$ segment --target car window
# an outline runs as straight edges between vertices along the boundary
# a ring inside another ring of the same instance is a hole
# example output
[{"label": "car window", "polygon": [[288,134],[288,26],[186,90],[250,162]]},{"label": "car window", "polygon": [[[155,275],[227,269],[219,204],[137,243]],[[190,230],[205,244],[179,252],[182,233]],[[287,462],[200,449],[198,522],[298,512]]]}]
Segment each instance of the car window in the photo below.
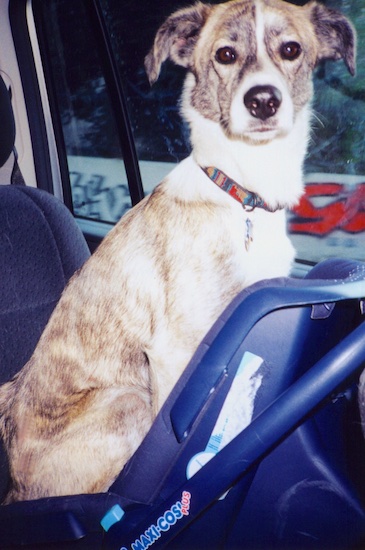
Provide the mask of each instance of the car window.
[{"label": "car window", "polygon": [[315,74],[315,95],[313,105],[312,130],[305,167],[306,194],[289,217],[289,230],[297,250],[299,258],[316,262],[329,257],[346,257],[365,260],[365,62],[365,6],[362,0],[339,0],[325,3],[329,6],[339,9],[350,18],[356,28],[358,37],[357,52],[357,68],[355,78],[351,77],[343,63],[328,61],[319,67]]},{"label": "car window", "polygon": [[49,59],[47,76],[49,92],[55,95],[57,110],[60,118],[71,186],[73,207],[74,214],[79,217],[114,223],[132,206],[123,154],[115,119],[111,97],[106,82],[105,65],[99,51],[97,34],[86,3],[82,1],[52,0],[48,2],[40,2],[36,12],[38,29],[42,29],[44,50],[43,57]]},{"label": "car window", "polygon": [[[96,3],[110,45],[125,101],[145,194],[149,194],[174,165],[190,153],[189,132],[179,113],[179,100],[185,71],[167,62],[157,83],[150,88],[144,69],[143,60],[151,45],[157,28],[172,11],[192,2],[160,0],[152,5],[146,0],[133,1],[107,0],[91,3],[80,0],[51,0],[37,4],[37,16],[48,22],[45,30],[47,54],[51,59],[51,74],[47,77],[52,80],[62,124],[75,216],[115,223],[131,206],[130,189],[113,115],[113,102],[110,98],[102,59],[98,54],[99,32],[88,12],[88,6]],[[365,8],[362,0],[331,0],[325,4],[339,9],[353,21],[358,33],[358,65],[355,79],[349,75],[343,63],[329,61],[319,66],[315,74],[315,94],[311,137],[305,167],[306,193],[296,208],[288,214],[288,229],[297,251],[298,260],[305,263],[313,263],[327,257],[337,256],[365,259],[365,65]]]}]

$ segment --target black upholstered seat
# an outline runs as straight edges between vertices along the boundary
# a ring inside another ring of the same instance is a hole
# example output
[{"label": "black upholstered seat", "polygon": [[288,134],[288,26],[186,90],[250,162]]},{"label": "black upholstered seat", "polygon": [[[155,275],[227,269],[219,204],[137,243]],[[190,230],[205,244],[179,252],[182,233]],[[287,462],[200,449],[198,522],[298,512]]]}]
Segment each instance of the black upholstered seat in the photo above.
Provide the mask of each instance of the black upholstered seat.
[{"label": "black upholstered seat", "polygon": [[[90,255],[87,244],[72,215],[60,201],[48,193],[25,185],[10,185],[10,180],[8,185],[0,185],[0,385],[8,380],[19,371],[31,355],[44,328],[68,280]],[[0,117],[2,121],[2,131],[0,137],[0,167],[6,162],[13,151],[15,135],[15,128],[9,93],[4,83],[0,77]],[[0,501],[6,488],[7,479],[4,453],[0,453]]]}]

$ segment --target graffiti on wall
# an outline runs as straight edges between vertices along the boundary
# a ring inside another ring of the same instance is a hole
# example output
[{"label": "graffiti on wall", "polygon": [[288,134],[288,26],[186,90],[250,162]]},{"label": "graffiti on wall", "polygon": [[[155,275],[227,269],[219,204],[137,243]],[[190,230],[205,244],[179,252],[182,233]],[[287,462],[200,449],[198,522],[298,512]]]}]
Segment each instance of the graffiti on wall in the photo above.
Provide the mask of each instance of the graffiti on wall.
[{"label": "graffiti on wall", "polygon": [[70,174],[74,213],[78,216],[99,220],[115,223],[131,208],[131,201],[128,186],[121,183],[111,187],[108,185],[106,176],[98,174],[92,174],[90,175],[74,171]]},{"label": "graffiti on wall", "polygon": [[[289,223],[289,231],[292,233],[299,233],[322,237],[328,235],[335,230],[340,230],[348,233],[352,233],[356,234],[365,231],[365,182],[350,187],[340,183],[307,183],[305,193],[297,207],[293,209],[294,216]],[[319,205],[314,201],[319,200]],[[327,204],[322,204],[324,200]]]}]

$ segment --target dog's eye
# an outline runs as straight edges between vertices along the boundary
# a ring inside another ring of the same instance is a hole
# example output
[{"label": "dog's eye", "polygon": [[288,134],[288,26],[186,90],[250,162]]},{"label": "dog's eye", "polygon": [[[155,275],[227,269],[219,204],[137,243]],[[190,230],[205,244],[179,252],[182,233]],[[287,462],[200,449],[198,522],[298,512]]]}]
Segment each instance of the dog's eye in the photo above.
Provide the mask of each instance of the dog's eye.
[{"label": "dog's eye", "polygon": [[235,62],[236,60],[236,52],[230,47],[226,46],[221,48],[217,50],[215,57],[217,61],[221,64],[231,64]]},{"label": "dog's eye", "polygon": [[294,60],[298,58],[301,53],[301,46],[297,42],[291,41],[293,42],[289,42],[282,44],[280,51],[281,56],[283,59],[290,60]]}]

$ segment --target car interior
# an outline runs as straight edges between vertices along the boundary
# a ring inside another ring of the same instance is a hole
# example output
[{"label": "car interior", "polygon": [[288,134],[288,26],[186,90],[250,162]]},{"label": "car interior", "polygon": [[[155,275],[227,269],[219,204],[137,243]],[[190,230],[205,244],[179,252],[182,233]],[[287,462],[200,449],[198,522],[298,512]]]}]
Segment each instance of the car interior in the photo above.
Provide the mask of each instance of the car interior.
[{"label": "car interior", "polygon": [[[324,258],[317,262],[300,261],[306,272],[288,277],[261,281],[239,293],[204,338],[143,442],[107,493],[54,497],[0,506],[0,548],[59,549],[143,549],[150,548],[296,550],[349,549],[360,550],[365,545],[365,445],[357,402],[359,377],[365,365],[365,260],[354,256]],[[21,108],[16,101],[6,72],[0,78],[0,177],[0,244],[1,258],[0,301],[0,384],[10,380],[28,360],[66,284],[98,245],[108,222],[100,218],[100,229],[93,231],[95,219],[75,215],[77,200],[70,206],[70,175],[77,173],[74,153],[67,187],[58,188],[54,174],[63,167],[49,161],[53,149],[47,151],[47,169],[27,170],[26,158],[18,155],[19,144],[28,137],[19,130]],[[5,496],[9,481],[9,470],[4,449],[0,449],[0,499]],[[11,20],[17,20],[17,10],[30,11],[29,2],[3,2]],[[143,197],[142,184],[134,179],[134,189],[131,206]],[[28,117],[32,146],[39,142],[30,125],[33,114]],[[25,106],[28,113],[37,107],[34,99]],[[223,441],[218,434],[223,423],[227,433]],[[18,44],[19,66],[26,61]],[[92,2],[99,16],[103,2]],[[11,32],[20,31],[22,17]],[[39,184],[44,178],[53,184]],[[241,397],[248,388],[247,401]],[[127,178],[132,168],[125,167]]]}]

